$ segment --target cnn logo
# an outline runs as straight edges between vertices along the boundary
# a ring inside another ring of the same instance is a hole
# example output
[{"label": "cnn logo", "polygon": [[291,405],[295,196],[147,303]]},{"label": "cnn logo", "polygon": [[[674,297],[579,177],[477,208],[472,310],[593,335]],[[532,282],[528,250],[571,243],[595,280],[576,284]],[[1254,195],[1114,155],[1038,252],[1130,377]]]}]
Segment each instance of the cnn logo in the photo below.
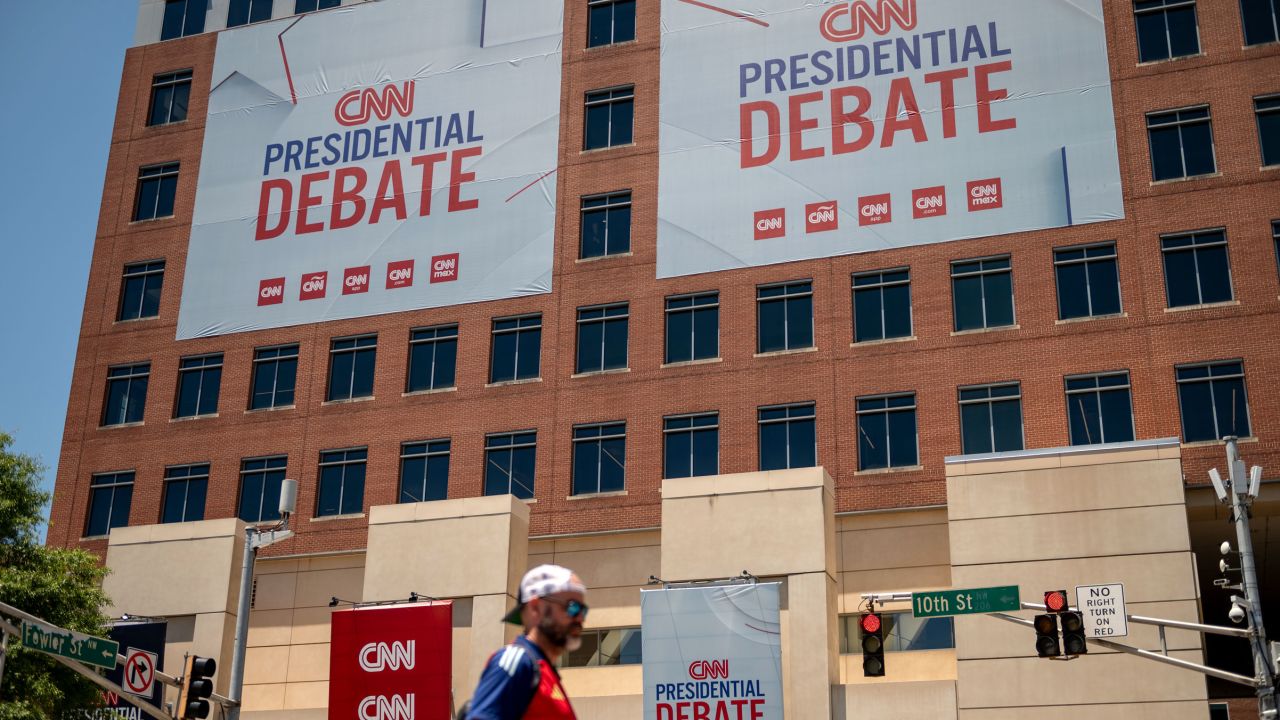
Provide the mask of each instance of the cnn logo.
[{"label": "cnn logo", "polygon": [[726,658],[719,660],[698,660],[694,661],[689,665],[688,670],[690,678],[696,680],[719,679],[727,679],[729,676],[729,662]]},{"label": "cnn logo", "polygon": [[809,204],[805,206],[806,233],[810,233],[834,230],[838,229],[838,217],[837,204],[834,200],[830,202]]},{"label": "cnn logo", "polygon": [[392,289],[411,286],[413,281],[414,260],[411,260],[390,262],[387,267],[386,289]]},{"label": "cnn logo", "polygon": [[945,185],[914,190],[912,198],[913,216],[916,219],[942,215],[946,215],[946,202]]},{"label": "cnn logo", "polygon": [[1000,177],[982,180],[972,181],[967,184],[968,208],[970,212],[993,209],[1002,208],[1002,185]]},{"label": "cnn logo", "polygon": [[763,240],[785,236],[785,208],[778,208],[773,210],[756,211],[753,218],[754,240]]},{"label": "cnn logo", "polygon": [[431,261],[431,273],[430,282],[432,283],[453,281],[458,279],[459,253],[452,253],[433,257]]},{"label": "cnn logo", "polygon": [[300,291],[299,299],[303,301],[322,298],[326,296],[327,276],[327,271],[312,273],[303,276]]},{"label": "cnn logo", "polygon": [[402,668],[412,670],[416,662],[416,640],[409,640],[404,642],[394,641],[390,643],[384,642],[368,643],[361,648],[358,657],[361,668],[367,672],[380,672],[385,670],[396,671]]},{"label": "cnn logo", "polygon": [[388,120],[394,111],[403,117],[409,116],[413,111],[415,85],[414,81],[406,81],[398,88],[394,85],[389,84],[383,87],[381,94],[374,88],[364,88],[351,91],[341,96],[335,106],[334,115],[338,123],[344,126],[353,126],[366,123],[374,116],[383,121]]},{"label": "cnn logo", "polygon": [[403,696],[397,695],[386,696],[382,695],[365,697],[359,704],[357,714],[360,720],[414,720],[415,710],[414,693],[408,693]]},{"label": "cnn logo", "polygon": [[284,291],[286,278],[281,277],[261,280],[258,293],[258,306],[272,305],[282,303],[284,298]]},{"label": "cnn logo", "polygon": [[865,226],[891,222],[891,194],[879,194],[881,195],[866,196],[859,198],[859,226]]},{"label": "cnn logo", "polygon": [[364,293],[368,291],[369,285],[370,266],[361,266],[363,267],[348,268],[344,271],[344,275],[342,293],[345,295]]}]

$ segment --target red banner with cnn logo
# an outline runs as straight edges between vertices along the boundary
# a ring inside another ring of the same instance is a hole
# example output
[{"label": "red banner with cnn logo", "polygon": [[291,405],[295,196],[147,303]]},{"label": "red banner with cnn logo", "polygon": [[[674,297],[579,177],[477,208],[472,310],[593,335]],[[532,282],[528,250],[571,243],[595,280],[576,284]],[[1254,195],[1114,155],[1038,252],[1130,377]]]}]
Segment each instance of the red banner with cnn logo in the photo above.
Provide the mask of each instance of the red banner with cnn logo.
[{"label": "red banner with cnn logo", "polygon": [[332,613],[330,660],[329,720],[448,720],[451,712],[452,604],[449,600],[404,606],[357,608]]}]

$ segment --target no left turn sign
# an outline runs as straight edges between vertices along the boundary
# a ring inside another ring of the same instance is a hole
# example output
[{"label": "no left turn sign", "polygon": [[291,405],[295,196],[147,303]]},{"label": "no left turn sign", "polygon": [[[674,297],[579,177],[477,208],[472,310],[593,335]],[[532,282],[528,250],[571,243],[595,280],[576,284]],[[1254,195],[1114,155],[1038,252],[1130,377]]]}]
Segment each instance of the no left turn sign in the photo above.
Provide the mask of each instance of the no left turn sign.
[{"label": "no left turn sign", "polygon": [[150,698],[153,692],[156,666],[158,659],[157,654],[134,648],[129,648],[126,653],[126,660],[124,664],[122,688],[132,694]]}]

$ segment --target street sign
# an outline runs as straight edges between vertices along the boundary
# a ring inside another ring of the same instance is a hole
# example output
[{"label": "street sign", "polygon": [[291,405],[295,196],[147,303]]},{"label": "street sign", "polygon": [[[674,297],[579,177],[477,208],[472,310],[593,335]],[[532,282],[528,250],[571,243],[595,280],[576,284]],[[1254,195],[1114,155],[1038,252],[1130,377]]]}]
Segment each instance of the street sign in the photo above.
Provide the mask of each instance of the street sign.
[{"label": "street sign", "polygon": [[109,669],[116,667],[119,643],[106,639],[82,634],[55,626],[24,620],[22,624],[22,643],[25,647],[50,654]]},{"label": "street sign", "polygon": [[1020,610],[1020,596],[1018,586],[999,586],[997,587],[918,592],[912,594],[912,602],[913,616],[917,618],[928,617],[938,617]]},{"label": "street sign", "polygon": [[1086,638],[1109,638],[1127,636],[1127,615],[1124,601],[1123,584],[1113,584],[1076,586],[1077,607],[1083,615]]},{"label": "street sign", "polygon": [[123,670],[123,682],[120,687],[132,694],[144,697],[149,697],[153,694],[156,667],[158,660],[158,655],[136,648],[129,648],[126,653],[126,659]]}]

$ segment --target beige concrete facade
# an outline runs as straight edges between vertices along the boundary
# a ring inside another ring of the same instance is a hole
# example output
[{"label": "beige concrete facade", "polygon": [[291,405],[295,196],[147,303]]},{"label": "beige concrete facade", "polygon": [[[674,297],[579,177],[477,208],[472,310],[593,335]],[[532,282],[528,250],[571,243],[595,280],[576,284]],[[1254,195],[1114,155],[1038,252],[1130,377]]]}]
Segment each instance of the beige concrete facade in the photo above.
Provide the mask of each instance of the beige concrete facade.
[{"label": "beige concrete facade", "polygon": [[[1041,590],[1088,583],[1123,582],[1129,612],[1194,621],[1200,618],[1177,445],[1146,442],[1122,449],[1034,451],[998,458],[961,457],[948,463],[948,505],[836,516],[831,477],[821,468],[665,481],[660,529],[555,537],[530,537],[528,503],[507,496],[373,507],[365,551],[259,560],[255,577],[244,690],[245,720],[320,719],[328,715],[330,597],[356,602],[407,598],[410,592],[454,600],[453,662],[455,703],[467,699],[487,658],[513,636],[498,620],[514,603],[518,580],[526,568],[549,561],[575,568],[591,587],[589,629],[640,626],[640,593],[654,576],[673,583],[751,574],[783,584],[782,608],[784,703],[787,718],[961,718],[1082,717],[1079,703],[1089,702],[1089,718],[1207,718],[1205,683],[1199,675],[1092,646],[1088,655],[1067,663],[1036,659],[1031,629],[979,615],[955,619],[955,649],[890,653],[884,678],[863,678],[859,654],[841,654],[841,617],[865,608],[863,595],[1017,583],[1024,601],[1039,602]],[[111,534],[107,588],[116,603],[110,610],[170,618],[169,671],[187,650],[215,656],[229,670],[243,531],[240,521],[220,520],[176,525],[121,528]],[[642,668],[632,665],[564,669],[564,681],[582,720],[642,717]],[[1199,635],[1169,631],[1167,639],[1172,656],[1202,661]],[[1129,645],[1158,648],[1155,627],[1131,624]],[[903,601],[881,606],[887,612],[910,609]],[[229,672],[218,673],[222,691]]]}]

